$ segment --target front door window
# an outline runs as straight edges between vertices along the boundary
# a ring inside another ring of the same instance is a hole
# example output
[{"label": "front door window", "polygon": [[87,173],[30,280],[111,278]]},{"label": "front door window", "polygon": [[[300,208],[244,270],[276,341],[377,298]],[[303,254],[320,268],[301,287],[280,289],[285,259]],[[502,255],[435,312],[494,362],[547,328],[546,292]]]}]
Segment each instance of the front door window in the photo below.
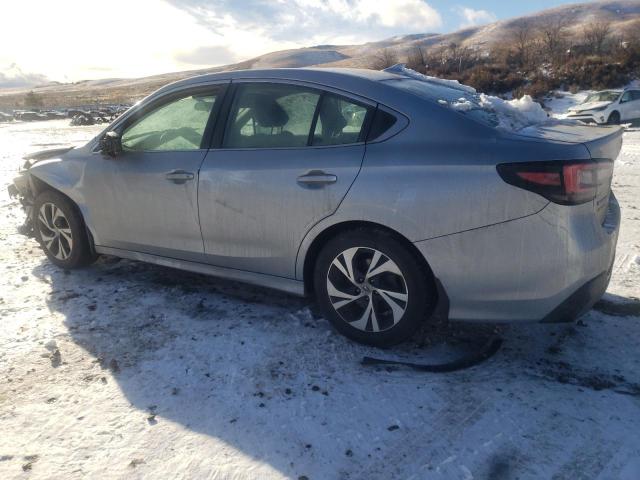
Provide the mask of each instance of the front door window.
[{"label": "front door window", "polygon": [[207,94],[205,95],[193,95],[173,100],[149,112],[126,129],[122,135],[122,145],[124,151],[187,151],[200,149],[208,120],[216,100],[216,94]]}]

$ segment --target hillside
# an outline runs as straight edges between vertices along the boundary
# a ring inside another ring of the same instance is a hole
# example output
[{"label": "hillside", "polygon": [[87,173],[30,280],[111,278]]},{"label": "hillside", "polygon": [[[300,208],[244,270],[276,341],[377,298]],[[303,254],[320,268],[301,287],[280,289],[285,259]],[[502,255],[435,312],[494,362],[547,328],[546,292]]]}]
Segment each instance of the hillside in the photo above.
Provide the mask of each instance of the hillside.
[{"label": "hillside", "polygon": [[417,34],[390,38],[385,40],[357,45],[326,45],[274,52],[235,64],[200,70],[170,73],[137,79],[111,79],[83,81],[70,84],[53,84],[29,89],[19,88],[0,90],[0,108],[19,108],[27,91],[33,90],[43,99],[45,106],[67,106],[100,103],[133,102],[165,84],[189,76],[225,70],[314,66],[321,67],[350,67],[371,68],[377,65],[381,51],[393,51],[393,58],[404,62],[418,46],[428,55],[451,45],[482,55],[513,41],[514,30],[525,21],[533,29],[540,29],[552,23],[562,23],[569,43],[577,41],[583,33],[585,26],[598,22],[609,23],[611,34],[622,39],[640,36],[640,0],[621,0],[569,5],[539,12],[525,17],[515,18],[445,34]]}]

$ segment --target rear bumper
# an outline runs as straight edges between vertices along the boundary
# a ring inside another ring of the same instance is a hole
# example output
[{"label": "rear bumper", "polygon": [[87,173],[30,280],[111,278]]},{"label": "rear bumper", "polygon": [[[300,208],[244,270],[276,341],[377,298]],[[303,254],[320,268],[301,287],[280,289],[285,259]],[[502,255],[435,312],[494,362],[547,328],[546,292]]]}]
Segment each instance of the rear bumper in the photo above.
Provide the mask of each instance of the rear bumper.
[{"label": "rear bumper", "polygon": [[613,264],[608,271],[601,274],[586,283],[572,294],[542,320],[543,323],[556,323],[569,322],[577,318],[587,312],[604,294],[608,286],[611,276]]},{"label": "rear bumper", "polygon": [[592,203],[568,207],[551,203],[539,213],[516,220],[421,242],[415,244],[430,265],[449,301],[449,315],[450,320],[505,322],[523,321],[536,322],[569,321],[588,310],[606,290],[615,254],[620,220],[620,211],[615,196],[611,193],[607,216],[602,224],[597,220]]}]

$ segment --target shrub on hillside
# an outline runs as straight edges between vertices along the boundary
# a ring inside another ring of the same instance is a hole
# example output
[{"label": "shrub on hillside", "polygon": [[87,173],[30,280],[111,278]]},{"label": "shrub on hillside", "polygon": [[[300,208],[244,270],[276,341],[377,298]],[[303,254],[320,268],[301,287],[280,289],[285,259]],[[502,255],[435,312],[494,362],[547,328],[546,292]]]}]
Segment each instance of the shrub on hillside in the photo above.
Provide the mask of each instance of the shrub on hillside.
[{"label": "shrub on hillside", "polygon": [[507,64],[494,64],[492,65],[480,65],[464,71],[458,77],[460,82],[472,86],[477,90],[484,93],[501,94],[515,90],[525,84],[526,80],[522,73],[513,71]]}]

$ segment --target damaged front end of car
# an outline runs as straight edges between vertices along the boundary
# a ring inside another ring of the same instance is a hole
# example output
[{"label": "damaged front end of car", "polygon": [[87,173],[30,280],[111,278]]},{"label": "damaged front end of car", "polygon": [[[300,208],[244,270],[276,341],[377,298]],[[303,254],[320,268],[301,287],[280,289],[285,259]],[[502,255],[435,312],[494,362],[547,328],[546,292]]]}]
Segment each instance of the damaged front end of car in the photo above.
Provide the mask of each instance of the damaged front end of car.
[{"label": "damaged front end of car", "polygon": [[13,183],[8,186],[8,193],[10,198],[17,198],[21,205],[25,213],[25,222],[17,228],[20,233],[31,237],[34,235],[33,224],[33,206],[36,196],[42,189],[41,181],[30,173],[30,169],[38,162],[62,155],[69,151],[74,147],[66,147],[50,150],[46,150],[33,153],[23,157],[25,162],[19,171],[18,176],[14,178]]}]

